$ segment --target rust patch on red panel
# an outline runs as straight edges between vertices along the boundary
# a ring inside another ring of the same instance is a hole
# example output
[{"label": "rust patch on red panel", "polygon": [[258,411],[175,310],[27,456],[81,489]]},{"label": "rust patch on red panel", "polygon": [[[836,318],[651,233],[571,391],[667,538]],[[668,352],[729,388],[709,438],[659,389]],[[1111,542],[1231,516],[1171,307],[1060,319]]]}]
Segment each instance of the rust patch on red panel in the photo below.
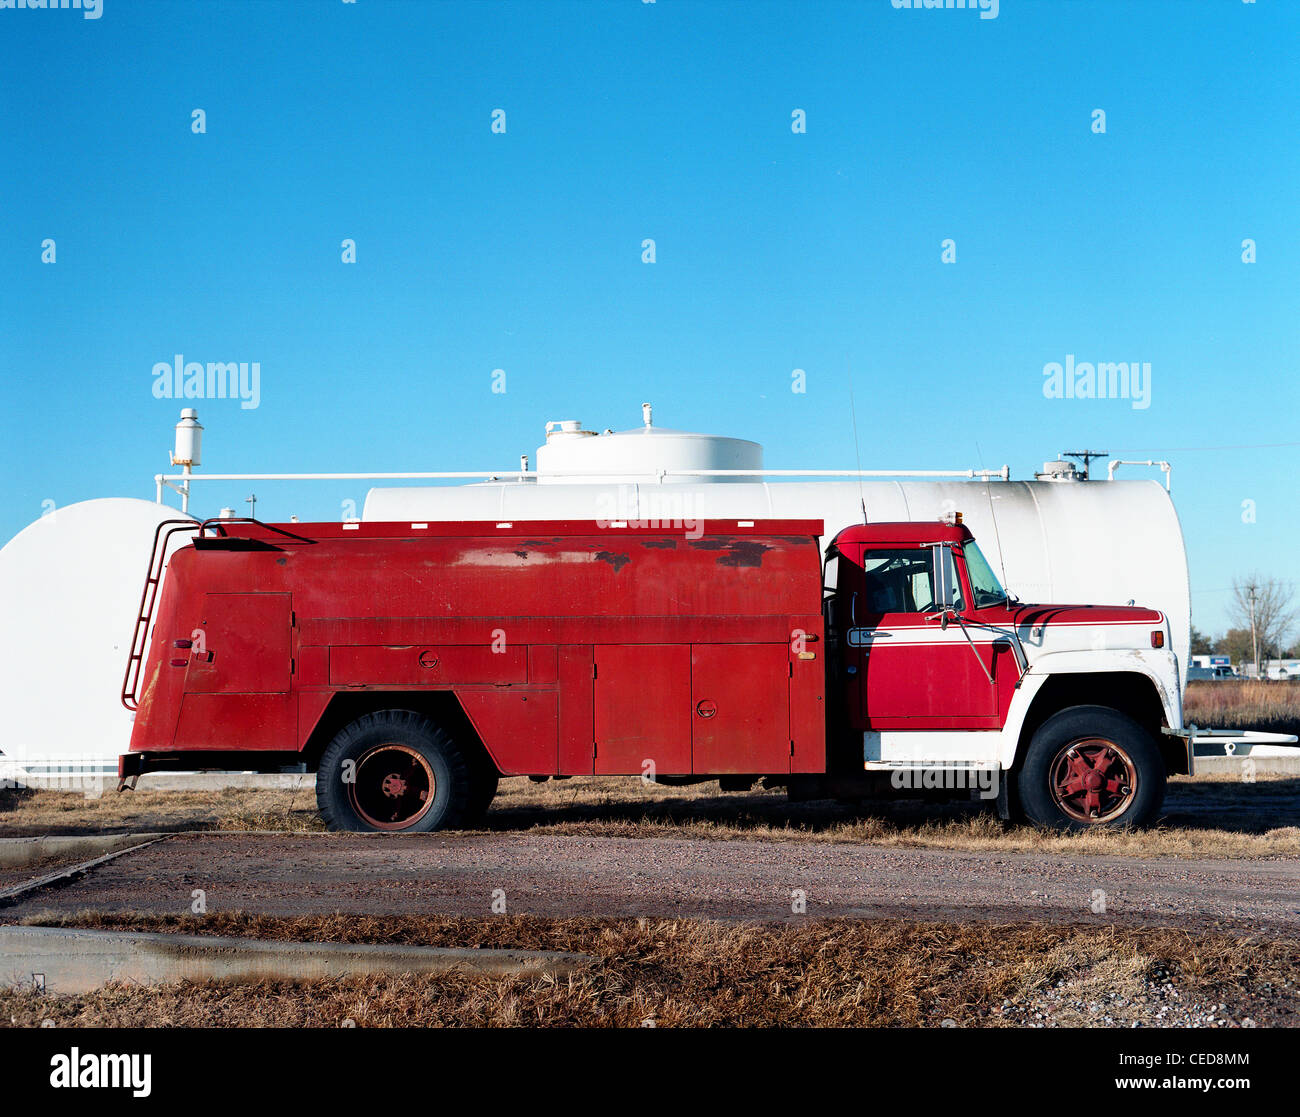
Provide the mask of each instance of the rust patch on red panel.
[{"label": "rust patch on red panel", "polygon": [[630,555],[624,554],[619,554],[608,551],[599,551],[594,557],[599,561],[606,562],[613,566],[615,573],[631,561]]},{"label": "rust patch on red panel", "polygon": [[753,540],[736,540],[705,539],[691,542],[691,546],[703,550],[721,551],[716,561],[720,565],[742,567],[761,567],[764,552],[772,549],[769,545]]}]

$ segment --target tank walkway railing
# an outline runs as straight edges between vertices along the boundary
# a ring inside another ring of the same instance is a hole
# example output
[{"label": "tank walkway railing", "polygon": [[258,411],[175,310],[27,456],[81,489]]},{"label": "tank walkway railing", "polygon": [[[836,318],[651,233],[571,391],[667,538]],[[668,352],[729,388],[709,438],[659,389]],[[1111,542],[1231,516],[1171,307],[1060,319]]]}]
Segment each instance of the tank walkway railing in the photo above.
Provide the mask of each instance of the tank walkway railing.
[{"label": "tank walkway railing", "polygon": [[[534,482],[540,479],[580,478],[597,482],[602,475],[589,470],[557,471],[543,472],[516,469],[493,471],[287,473],[156,474],[157,503],[162,503],[164,487],[173,483],[203,481],[227,481],[460,480]],[[1010,477],[1009,465],[996,470],[809,470],[765,469],[751,470],[729,469],[623,469],[608,472],[611,478],[642,478],[662,480],[670,477],[785,478],[946,478],[1009,481]]]}]

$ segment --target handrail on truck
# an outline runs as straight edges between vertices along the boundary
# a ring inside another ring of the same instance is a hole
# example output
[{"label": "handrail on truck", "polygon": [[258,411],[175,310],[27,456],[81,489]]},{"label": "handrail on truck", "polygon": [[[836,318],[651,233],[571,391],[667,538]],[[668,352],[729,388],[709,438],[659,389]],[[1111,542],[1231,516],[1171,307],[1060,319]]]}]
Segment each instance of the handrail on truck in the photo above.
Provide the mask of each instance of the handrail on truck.
[{"label": "handrail on truck", "polygon": [[194,531],[202,534],[213,530],[224,536],[226,532],[224,526],[234,523],[254,524],[271,532],[302,542],[316,542],[279,526],[248,517],[233,518],[211,518],[201,521],[190,519],[171,519],[160,522],[156,528],[123,681],[121,700],[125,708],[133,712],[138,709],[140,679],[147,650],[148,632],[157,602],[158,592],[166,562],[167,546],[173,535],[187,531]]}]

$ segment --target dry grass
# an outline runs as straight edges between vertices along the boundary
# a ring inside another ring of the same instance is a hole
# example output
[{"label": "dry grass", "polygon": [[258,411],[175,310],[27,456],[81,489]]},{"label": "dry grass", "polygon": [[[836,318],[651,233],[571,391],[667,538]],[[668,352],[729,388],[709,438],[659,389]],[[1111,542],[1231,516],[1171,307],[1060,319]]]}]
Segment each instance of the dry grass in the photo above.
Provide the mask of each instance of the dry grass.
[{"label": "dry grass", "polygon": [[1189,683],[1186,690],[1184,715],[1185,723],[1214,728],[1250,729],[1300,735],[1300,681],[1234,680],[1212,681],[1199,680]]},{"label": "dry grass", "polygon": [[569,978],[379,977],[305,983],[185,983],[153,989],[113,985],[95,994],[56,998],[0,991],[0,1021],[29,1027],[48,1019],[60,1025],[136,1027],[173,1026],[381,1026],[933,1026],[947,1019],[962,1025],[1165,1022],[1204,1023],[1205,1012],[1264,1025],[1294,1023],[1300,1003],[1300,943],[1156,929],[821,920],[774,924],[726,924],[700,920],[383,917],[330,916],[283,919],[237,914],[155,917],[87,913],[49,924],[254,936],[267,939],[555,949],[586,952],[599,960],[590,972]]},{"label": "dry grass", "polygon": [[325,829],[316,814],[315,794],[311,786],[296,790],[229,789],[223,790],[105,792],[100,798],[88,798],[77,792],[0,788],[0,838],[61,834],[70,835],[225,829],[262,829],[297,832]]},{"label": "dry grass", "polygon": [[[665,836],[698,839],[765,839],[996,852],[1034,852],[1086,856],[1263,858],[1300,857],[1300,779],[1262,776],[1251,784],[1226,775],[1172,780],[1162,823],[1149,829],[1068,835],[1001,823],[986,805],[881,800],[857,806],[828,803],[789,803],[782,791],[721,793],[715,783],[678,787],[643,784],[636,778],[594,777],[535,784],[525,779],[505,779],[485,825],[491,830],[617,837]],[[201,830],[306,832],[323,830],[310,788],[293,791],[132,792],[89,801],[74,793],[0,791],[0,836],[175,830]]]}]

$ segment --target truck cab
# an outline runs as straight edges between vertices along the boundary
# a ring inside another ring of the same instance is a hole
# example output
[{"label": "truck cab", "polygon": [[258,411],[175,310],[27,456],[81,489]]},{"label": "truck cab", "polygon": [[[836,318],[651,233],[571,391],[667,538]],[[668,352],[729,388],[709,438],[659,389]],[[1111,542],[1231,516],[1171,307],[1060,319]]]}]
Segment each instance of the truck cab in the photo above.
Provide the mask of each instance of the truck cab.
[{"label": "truck cab", "polygon": [[948,521],[860,524],[839,532],[827,550],[825,607],[831,676],[828,696],[839,722],[830,737],[840,765],[896,774],[895,787],[937,770],[952,782],[962,773],[990,772],[1003,813],[1070,828],[1143,822],[1159,810],[1168,773],[1191,771],[1190,737],[1183,731],[1178,665],[1171,650],[1168,619],[1159,611],[1130,605],[1051,605],[1022,603],[1005,590],[968,528],[955,516]]}]

